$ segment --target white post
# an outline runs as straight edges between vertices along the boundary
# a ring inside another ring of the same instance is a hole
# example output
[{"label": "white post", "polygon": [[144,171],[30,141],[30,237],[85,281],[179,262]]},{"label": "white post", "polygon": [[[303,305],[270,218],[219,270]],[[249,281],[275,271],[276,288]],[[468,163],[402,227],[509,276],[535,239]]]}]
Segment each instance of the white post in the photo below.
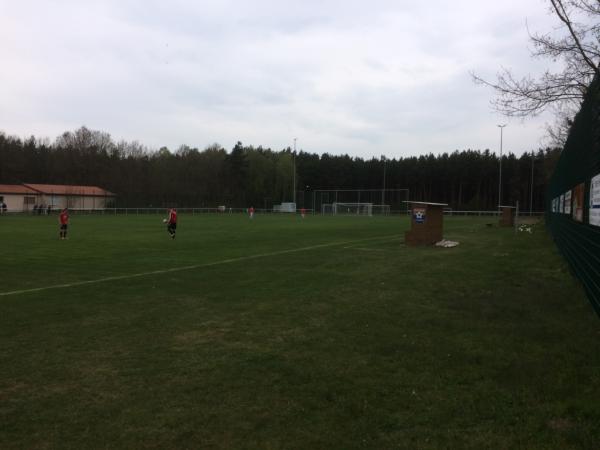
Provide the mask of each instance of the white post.
[{"label": "white post", "polygon": [[502,203],[501,197],[502,169],[502,161],[503,133],[503,129],[506,125],[507,124],[503,124],[501,125],[496,125],[500,128],[501,132],[500,148],[499,169],[499,188],[498,201],[498,205],[499,207]]},{"label": "white post", "polygon": [[531,178],[530,197],[530,218],[532,215],[532,209],[533,195],[534,175],[534,151],[532,151],[532,157],[531,174]]},{"label": "white post", "polygon": [[296,144],[297,138],[294,138],[294,145],[293,164],[293,203],[296,204],[296,167],[295,163],[296,149]]},{"label": "white post", "polygon": [[381,201],[382,206],[382,208],[385,203],[385,195],[386,175],[386,158],[383,154],[382,157],[382,158],[384,165],[383,172],[383,176],[382,195],[382,203]]}]

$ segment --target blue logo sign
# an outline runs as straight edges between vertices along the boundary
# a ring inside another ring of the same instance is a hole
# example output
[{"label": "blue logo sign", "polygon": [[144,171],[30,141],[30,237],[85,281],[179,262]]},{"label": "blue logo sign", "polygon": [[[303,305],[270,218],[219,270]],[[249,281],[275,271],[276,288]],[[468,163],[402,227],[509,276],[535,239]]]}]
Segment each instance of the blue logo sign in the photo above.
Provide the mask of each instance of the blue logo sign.
[{"label": "blue logo sign", "polygon": [[422,224],[420,223],[424,223],[426,217],[424,209],[416,209],[413,211],[415,223]]}]

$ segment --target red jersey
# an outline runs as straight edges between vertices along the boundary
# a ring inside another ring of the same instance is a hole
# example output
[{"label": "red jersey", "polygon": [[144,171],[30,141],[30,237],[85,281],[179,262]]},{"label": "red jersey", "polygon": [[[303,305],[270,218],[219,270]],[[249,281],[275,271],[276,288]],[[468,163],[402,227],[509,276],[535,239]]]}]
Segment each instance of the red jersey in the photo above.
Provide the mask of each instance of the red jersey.
[{"label": "red jersey", "polygon": [[177,222],[177,212],[173,209],[171,209],[169,213],[169,217],[168,222],[172,224],[178,223]]},{"label": "red jersey", "polygon": [[59,219],[61,225],[67,225],[69,220],[69,217],[68,212],[64,211],[63,210],[60,214]]},{"label": "red jersey", "polygon": [[254,213],[254,208],[252,207],[249,208],[249,213],[252,214]]}]

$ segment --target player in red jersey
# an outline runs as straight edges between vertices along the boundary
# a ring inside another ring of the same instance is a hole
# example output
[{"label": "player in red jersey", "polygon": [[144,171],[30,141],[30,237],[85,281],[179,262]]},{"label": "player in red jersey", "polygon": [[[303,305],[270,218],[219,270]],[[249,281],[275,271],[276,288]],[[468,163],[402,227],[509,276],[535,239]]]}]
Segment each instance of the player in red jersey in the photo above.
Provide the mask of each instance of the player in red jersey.
[{"label": "player in red jersey", "polygon": [[251,206],[248,210],[249,215],[250,219],[253,219],[254,213],[255,211],[253,206]]},{"label": "player in red jersey", "polygon": [[304,208],[301,208],[300,210],[301,216],[304,220],[306,213],[306,209]]},{"label": "player in red jersey", "polygon": [[59,216],[59,222],[60,226],[59,235],[61,240],[63,240],[67,238],[67,231],[69,219],[68,209],[64,208],[61,212]]},{"label": "player in red jersey", "polygon": [[172,239],[175,239],[175,235],[177,226],[177,212],[175,208],[171,208],[169,212],[169,216],[167,220],[167,230],[171,236]]}]

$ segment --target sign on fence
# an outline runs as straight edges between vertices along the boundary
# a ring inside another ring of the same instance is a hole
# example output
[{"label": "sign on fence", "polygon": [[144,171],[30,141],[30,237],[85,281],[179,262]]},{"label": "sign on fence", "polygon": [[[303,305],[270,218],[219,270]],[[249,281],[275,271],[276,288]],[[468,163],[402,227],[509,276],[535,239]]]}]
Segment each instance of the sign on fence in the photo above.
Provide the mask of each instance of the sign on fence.
[{"label": "sign on fence", "polygon": [[572,197],[573,197],[572,218],[579,222],[583,222],[584,200],[584,182],[574,187]]},{"label": "sign on fence", "polygon": [[589,217],[589,221],[590,225],[600,226],[600,173],[591,179],[590,188],[590,198]]},{"label": "sign on fence", "polygon": [[570,215],[571,213],[571,207],[572,191],[570,190],[565,193],[564,213]]}]

